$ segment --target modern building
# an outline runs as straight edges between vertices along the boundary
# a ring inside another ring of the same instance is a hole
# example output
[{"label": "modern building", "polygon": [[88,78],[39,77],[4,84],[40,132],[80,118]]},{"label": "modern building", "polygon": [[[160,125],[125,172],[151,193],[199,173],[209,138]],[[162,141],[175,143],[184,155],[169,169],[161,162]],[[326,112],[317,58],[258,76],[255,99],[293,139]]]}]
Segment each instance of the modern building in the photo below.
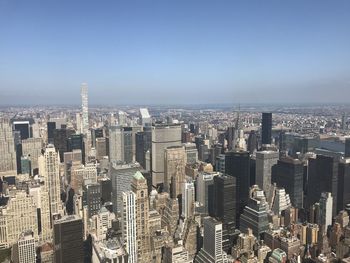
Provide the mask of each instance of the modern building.
[{"label": "modern building", "polygon": [[214,207],[214,205],[209,203],[211,202],[209,201],[213,202],[214,196],[214,174],[210,173],[200,173],[197,178],[196,181],[196,200],[203,208],[203,213],[208,215],[209,211],[209,207]]},{"label": "modern building", "polygon": [[247,204],[249,199],[249,190],[251,185],[250,180],[250,153],[245,151],[230,151],[225,154],[225,174],[235,177],[236,181],[236,187],[235,191],[236,195],[235,199],[236,201],[236,224],[238,227],[239,217],[242,212],[244,208]]},{"label": "modern building", "polygon": [[318,220],[317,220],[320,227],[324,234],[327,230],[329,226],[332,226],[332,214],[333,208],[332,210],[333,203],[333,199],[331,193],[327,192],[322,192],[321,195],[319,203],[319,209]]},{"label": "modern building", "polygon": [[81,103],[82,101],[81,107],[82,119],[82,123],[81,127],[82,127],[83,140],[85,147],[84,151],[83,152],[83,162],[87,161],[87,159],[90,153],[91,149],[91,134],[89,131],[89,122],[88,101],[88,87],[87,83],[82,83],[81,86]]},{"label": "modern building", "polygon": [[69,216],[65,216],[58,220],[54,220],[54,236],[53,240],[55,249],[54,252],[54,262],[57,263],[71,263],[69,262],[84,263],[83,236],[83,223],[82,219],[78,216],[74,215]]},{"label": "modern building", "polygon": [[260,152],[256,152],[256,184],[267,194],[269,193],[271,185],[271,178],[272,168],[277,162],[279,158],[279,153],[274,151],[258,151]]},{"label": "modern building", "polygon": [[98,213],[101,207],[101,189],[99,184],[97,183],[90,183],[86,185],[85,185],[83,189],[83,205],[87,205],[88,218],[90,218]]},{"label": "modern building", "polygon": [[184,143],[183,145],[185,148],[187,159],[186,157],[187,163],[188,164],[194,164],[198,162],[198,151],[195,144],[193,143]]},{"label": "modern building", "polygon": [[283,187],[289,195],[293,206],[300,209],[303,208],[303,185],[304,167],[301,161],[294,159],[285,157],[277,161],[277,164],[272,167],[272,174],[271,178],[273,184],[275,182],[278,187]]},{"label": "modern building", "polygon": [[17,242],[13,248],[14,251],[11,253],[14,255],[13,260],[14,263],[21,263],[36,262],[36,244],[34,236],[34,233],[30,231],[26,231],[26,232],[21,233]]},{"label": "modern building", "polygon": [[152,156],[152,184],[155,188],[159,185],[164,185],[165,181],[164,170],[165,167],[164,162],[165,149],[172,146],[181,146],[181,125],[156,125],[152,127],[152,148],[151,152]]},{"label": "modern building", "polygon": [[342,158],[339,163],[338,174],[338,188],[337,207],[337,211],[340,211],[345,209],[347,204],[350,204],[350,191],[347,189],[350,189],[350,158]]},{"label": "modern building", "polygon": [[194,215],[195,195],[195,190],[193,182],[186,182],[182,183],[184,184],[182,188],[182,217],[186,219],[190,218]]},{"label": "modern building", "polygon": [[140,108],[140,122],[143,127],[151,126],[152,124],[152,119],[147,108]]},{"label": "modern building", "polygon": [[223,231],[222,224],[218,221],[211,217],[206,217],[203,219],[204,223],[204,231],[203,246],[197,255],[194,261],[196,263],[222,263],[227,262],[227,256],[222,248],[222,235]]},{"label": "modern building", "polygon": [[262,144],[271,144],[272,130],[272,113],[262,113]]}]

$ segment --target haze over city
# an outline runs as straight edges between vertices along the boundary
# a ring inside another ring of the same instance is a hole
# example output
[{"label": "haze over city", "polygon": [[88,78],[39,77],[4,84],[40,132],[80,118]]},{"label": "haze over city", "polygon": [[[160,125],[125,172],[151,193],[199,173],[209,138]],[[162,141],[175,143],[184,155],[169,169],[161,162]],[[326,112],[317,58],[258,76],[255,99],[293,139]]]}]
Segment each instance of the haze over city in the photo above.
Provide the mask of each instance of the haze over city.
[{"label": "haze over city", "polygon": [[350,26],[350,1],[125,1],[32,1],[11,1],[1,0],[0,5],[0,79],[0,105],[65,104],[79,105],[78,87],[82,81],[90,84],[90,104],[144,104],[283,103],[345,103],[350,95],[350,51]]}]

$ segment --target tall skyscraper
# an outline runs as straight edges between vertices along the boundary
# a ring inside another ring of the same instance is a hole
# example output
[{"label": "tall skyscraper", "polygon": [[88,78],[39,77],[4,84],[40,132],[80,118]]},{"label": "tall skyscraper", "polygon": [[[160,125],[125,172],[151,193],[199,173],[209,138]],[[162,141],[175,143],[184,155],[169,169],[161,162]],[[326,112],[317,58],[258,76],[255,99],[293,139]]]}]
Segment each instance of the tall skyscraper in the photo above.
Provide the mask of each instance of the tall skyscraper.
[{"label": "tall skyscraper", "polygon": [[262,113],[262,144],[271,144],[272,128],[272,113]]},{"label": "tall skyscraper", "polygon": [[212,174],[200,173],[197,178],[196,181],[196,202],[197,200],[202,207],[203,205],[203,213],[208,214],[209,210],[209,207],[213,207],[213,205],[210,205],[210,202],[213,202],[214,190],[214,178],[213,180],[214,175]]},{"label": "tall skyscraper", "polygon": [[222,249],[222,233],[223,231],[222,224],[218,221],[211,217],[206,217],[203,219],[204,223],[204,239],[203,247],[197,255],[194,262],[197,263],[222,263],[227,262],[227,256]]},{"label": "tall skyscraper", "polygon": [[165,165],[164,172],[165,177],[164,182],[164,188],[166,192],[170,193],[171,198],[179,198],[180,203],[181,201],[182,188],[185,182],[185,177],[186,155],[185,148],[182,146],[173,146],[165,149],[164,164]]},{"label": "tall skyscraper", "polygon": [[344,158],[340,160],[338,172],[338,187],[337,194],[338,192],[337,201],[337,211],[339,211],[344,210],[347,204],[350,204],[350,190],[349,192],[350,186],[350,158]]},{"label": "tall skyscraper", "polygon": [[44,154],[39,157],[39,169],[40,173],[44,178],[45,182],[45,186],[49,194],[50,206],[51,215],[62,212],[62,205],[60,197],[60,182],[59,165],[60,159],[59,161],[59,156],[55,149],[53,145],[48,145],[45,150]]},{"label": "tall skyscraper", "polygon": [[195,195],[195,190],[193,182],[185,182],[183,187],[182,190],[182,214],[183,218],[188,219],[192,217],[194,213]]},{"label": "tall skyscraper", "polygon": [[272,168],[277,162],[279,158],[279,153],[274,151],[258,151],[260,152],[256,152],[256,184],[267,194],[269,194],[270,189],[271,185],[271,178]]},{"label": "tall skyscraper", "polygon": [[332,216],[336,216],[338,189],[338,175],[339,163],[336,158],[322,155],[317,155],[316,158],[310,158],[308,162],[308,180],[307,187],[306,204],[305,208],[309,208],[315,203],[319,201],[322,192],[330,192],[333,198],[333,211]]},{"label": "tall skyscraper", "polygon": [[250,180],[250,156],[249,152],[242,151],[240,152],[227,152],[225,155],[225,173],[236,178],[236,185],[237,189],[235,190],[236,194],[235,200],[237,201],[236,206],[236,224],[238,227],[239,219],[239,215],[243,212],[243,208],[246,206],[249,199],[249,189],[251,185]]},{"label": "tall skyscraper", "polygon": [[56,122],[49,121],[48,123],[47,121],[47,142],[52,144],[54,143],[53,138],[54,140],[54,131],[56,128]]},{"label": "tall skyscraper", "polygon": [[152,157],[152,185],[157,188],[157,185],[164,184],[165,179],[164,176],[164,166],[165,168],[164,161],[165,149],[171,146],[181,146],[181,125],[156,125],[152,127],[152,151],[151,149]]},{"label": "tall skyscraper", "polygon": [[85,151],[85,160],[87,160],[91,150],[91,134],[89,131],[89,125],[88,106],[88,88],[87,83],[82,83],[81,88],[82,111],[82,129],[84,137]]},{"label": "tall skyscraper", "polygon": [[36,251],[34,235],[32,231],[22,232],[21,234],[17,242],[17,243],[13,248],[15,253],[11,253],[14,254],[14,263],[21,263],[36,262]]},{"label": "tall skyscraper", "polygon": [[248,140],[247,151],[251,153],[249,154],[253,154],[253,152],[257,150],[258,146],[257,134],[256,133],[254,130],[251,130],[249,134]]},{"label": "tall skyscraper", "polygon": [[65,216],[58,220],[55,220],[54,225],[54,238],[53,238],[55,250],[54,251],[54,263],[66,263],[70,262],[83,263],[84,261],[83,238],[83,222],[81,218],[75,215],[71,215],[69,216]]},{"label": "tall skyscraper", "polygon": [[136,214],[136,222],[137,244],[137,262],[146,263],[150,262],[151,256],[151,248],[149,226],[149,206],[148,191],[147,182],[145,178],[143,177],[142,173],[138,171],[134,175],[132,181],[132,185],[131,183],[132,190],[135,194],[135,201],[136,207],[135,206]]},{"label": "tall skyscraper", "polygon": [[125,248],[129,256],[128,262],[133,263],[138,262],[137,257],[137,241],[136,218],[136,197],[135,192],[129,191],[127,192],[123,192],[122,195],[123,207],[123,211],[122,215],[123,215],[122,223],[123,237]]},{"label": "tall skyscraper", "polygon": [[346,138],[345,141],[345,158],[349,158],[350,156],[350,138]]},{"label": "tall skyscraper", "polygon": [[318,216],[319,216],[318,220],[318,224],[324,233],[327,231],[328,226],[331,226],[332,224],[332,213],[333,199],[331,193],[327,192],[322,192],[321,195],[319,203],[319,212]]},{"label": "tall skyscraper", "polygon": [[277,161],[277,164],[272,167],[272,175],[271,177],[272,183],[276,183],[278,187],[283,187],[289,195],[291,200],[292,205],[300,209],[303,208],[303,180],[304,168],[302,162],[297,159],[294,159],[285,157]]},{"label": "tall skyscraper", "polygon": [[100,185],[97,183],[90,183],[84,186],[83,197],[83,204],[87,206],[88,217],[90,218],[98,213],[101,207],[101,192]]},{"label": "tall skyscraper", "polygon": [[2,118],[0,118],[0,157],[1,155],[0,162],[0,172],[16,171],[17,169],[16,156],[16,152],[13,133],[12,130],[9,120]]}]

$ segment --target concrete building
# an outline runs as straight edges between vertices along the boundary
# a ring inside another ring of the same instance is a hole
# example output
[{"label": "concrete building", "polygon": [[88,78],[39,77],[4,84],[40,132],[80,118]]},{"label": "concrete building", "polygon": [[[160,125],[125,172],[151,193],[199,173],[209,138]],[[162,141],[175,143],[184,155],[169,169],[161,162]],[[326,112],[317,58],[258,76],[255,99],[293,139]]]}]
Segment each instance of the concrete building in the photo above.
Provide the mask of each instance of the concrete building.
[{"label": "concrete building", "polygon": [[319,218],[318,219],[318,223],[321,229],[324,233],[326,232],[328,227],[331,226],[332,226],[332,217],[333,203],[333,199],[331,193],[327,192],[322,192],[321,195],[319,203],[319,215],[318,213]]},{"label": "concrete building", "polygon": [[16,157],[16,151],[14,142],[14,138],[11,125],[8,119],[0,118],[0,157],[1,155],[0,162],[0,173],[2,172],[15,171],[17,170]]},{"label": "concrete building", "polygon": [[266,194],[269,193],[271,185],[271,178],[272,168],[277,162],[279,158],[279,153],[274,151],[259,151],[261,152],[256,152],[256,183]]},{"label": "concrete building", "polygon": [[186,219],[191,218],[194,214],[195,194],[195,188],[193,182],[185,182],[182,189],[182,217]]},{"label": "concrete building", "polygon": [[36,244],[33,232],[29,231],[21,233],[21,234],[16,244],[14,245],[12,253],[13,255],[13,262],[16,263],[21,263],[36,262]]},{"label": "concrete building", "polygon": [[165,167],[164,168],[164,188],[166,192],[169,192],[172,198],[180,198],[182,192],[182,188],[185,182],[185,177],[186,155],[185,148],[182,146],[172,146],[165,149],[164,162]]},{"label": "concrete building", "polygon": [[209,210],[209,200],[210,196],[213,196],[214,192],[214,173],[200,173],[197,178],[196,183],[196,200],[203,208],[203,213],[208,214]]},{"label": "concrete building", "polygon": [[152,127],[152,151],[151,149],[152,157],[152,185],[155,187],[160,184],[165,184],[164,168],[165,169],[164,161],[165,149],[172,146],[181,146],[181,125],[156,125]]},{"label": "concrete building", "polygon": [[122,193],[123,205],[123,213],[122,226],[124,245],[129,257],[128,263],[137,263],[137,239],[136,216],[136,196],[134,192],[130,191]]},{"label": "concrete building", "polygon": [[31,168],[32,170],[37,169],[39,168],[38,163],[38,159],[40,155],[44,145],[43,143],[43,139],[41,138],[29,138],[25,140],[22,140],[22,154],[23,156],[27,156],[28,158],[31,162]]}]

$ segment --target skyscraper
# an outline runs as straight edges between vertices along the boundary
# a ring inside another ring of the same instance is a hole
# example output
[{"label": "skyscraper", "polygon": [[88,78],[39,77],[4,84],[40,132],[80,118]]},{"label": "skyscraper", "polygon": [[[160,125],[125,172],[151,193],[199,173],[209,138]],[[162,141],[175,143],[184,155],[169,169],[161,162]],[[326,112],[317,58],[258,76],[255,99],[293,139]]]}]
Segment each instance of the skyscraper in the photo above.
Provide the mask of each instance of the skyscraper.
[{"label": "skyscraper", "polygon": [[194,213],[195,193],[194,189],[195,190],[193,182],[185,182],[183,187],[182,190],[182,214],[183,218],[187,219],[192,217]]},{"label": "skyscraper", "polygon": [[213,207],[213,205],[210,205],[210,201],[213,202],[214,190],[214,178],[213,180],[214,175],[212,174],[200,173],[197,178],[196,181],[196,202],[197,200],[202,207],[203,205],[203,212],[207,215],[209,211],[209,207]]},{"label": "skyscraper", "polygon": [[344,210],[347,204],[350,204],[350,190],[349,192],[350,186],[350,158],[344,158],[340,160],[338,172],[338,187],[337,194],[338,192],[337,203],[337,211],[339,211]]},{"label": "skyscraper", "polygon": [[206,217],[203,219],[204,223],[204,239],[203,247],[197,255],[194,262],[197,263],[222,263],[227,262],[227,256],[222,249],[222,235],[223,231],[222,224],[218,221],[211,217]]},{"label": "skyscraper", "polygon": [[278,187],[283,187],[290,196],[291,202],[294,207],[301,209],[303,206],[303,180],[304,168],[302,162],[297,159],[294,159],[285,157],[277,161],[277,164],[272,167],[272,175],[271,177],[272,183],[276,183]]},{"label": "skyscraper", "polygon": [[135,202],[136,197],[135,192],[129,191],[122,193],[123,209],[123,214],[122,212],[123,217],[122,222],[123,237],[125,248],[129,256],[129,263],[134,263],[138,262],[137,259],[137,242],[136,219],[136,206]]},{"label": "skyscraper", "polygon": [[36,262],[36,258],[35,241],[34,236],[32,231],[28,231],[22,233],[19,238],[16,245],[14,247],[15,253],[12,253],[16,255],[15,256],[14,262],[17,263],[21,263]]},{"label": "skyscraper", "polygon": [[66,263],[71,262],[82,263],[84,262],[83,239],[83,223],[81,218],[75,215],[71,215],[69,216],[65,216],[58,220],[55,220],[54,225],[54,237],[53,239],[55,248],[54,253],[54,263]]},{"label": "skyscraper", "polygon": [[17,167],[16,160],[16,153],[13,134],[11,126],[8,119],[0,118],[0,157],[1,155],[0,162],[0,172],[15,171],[16,171]]},{"label": "skyscraper", "polygon": [[236,220],[237,220],[236,224],[238,227],[239,216],[243,211],[243,209],[246,205],[249,199],[249,189],[251,185],[250,182],[250,156],[249,152],[242,151],[238,152],[231,151],[225,154],[225,173],[236,178],[236,191],[235,189],[236,195],[235,200],[237,201],[236,206]]},{"label": "skyscraper", "polygon": [[82,83],[81,86],[81,90],[82,110],[82,129],[84,137],[85,149],[85,159],[87,160],[88,157],[90,153],[91,147],[91,134],[89,131],[89,125],[88,106],[88,88],[87,83]]},{"label": "skyscraper", "polygon": [[272,113],[262,113],[262,144],[271,144],[272,128]]},{"label": "skyscraper", "polygon": [[345,158],[349,158],[350,156],[350,138],[346,138],[345,141]]},{"label": "skyscraper", "polygon": [[157,188],[157,185],[164,184],[164,166],[165,168],[164,161],[164,150],[171,146],[181,146],[181,125],[156,125],[152,127],[152,151],[151,149],[152,157],[152,185]]},{"label": "skyscraper", "polygon": [[272,168],[277,162],[279,158],[279,156],[278,152],[272,151],[259,151],[261,152],[256,152],[256,184],[267,194],[269,194],[269,192],[271,185],[271,178]]},{"label": "skyscraper", "polygon": [[49,194],[50,206],[51,215],[62,212],[62,205],[60,197],[60,185],[59,162],[59,157],[53,145],[48,145],[45,150],[44,154],[39,157],[39,170],[45,181],[45,186]]},{"label": "skyscraper", "polygon": [[132,181],[132,185],[131,183],[132,190],[135,194],[135,200],[136,208],[135,206],[136,214],[136,222],[137,244],[137,262],[146,263],[150,262],[151,256],[151,248],[149,226],[149,203],[148,194],[147,181],[139,171],[134,174]]},{"label": "skyscraper", "polygon": [[173,146],[165,149],[164,164],[165,165],[164,172],[165,177],[164,182],[164,187],[166,192],[170,193],[171,198],[179,198],[179,201],[181,201],[182,188],[185,181],[186,154],[185,150],[183,146]]},{"label": "skyscraper", "polygon": [[318,217],[319,215],[318,222],[319,226],[325,234],[329,225],[330,227],[332,224],[332,213],[333,199],[331,193],[327,192],[322,192],[321,195],[319,203],[319,212]]}]

